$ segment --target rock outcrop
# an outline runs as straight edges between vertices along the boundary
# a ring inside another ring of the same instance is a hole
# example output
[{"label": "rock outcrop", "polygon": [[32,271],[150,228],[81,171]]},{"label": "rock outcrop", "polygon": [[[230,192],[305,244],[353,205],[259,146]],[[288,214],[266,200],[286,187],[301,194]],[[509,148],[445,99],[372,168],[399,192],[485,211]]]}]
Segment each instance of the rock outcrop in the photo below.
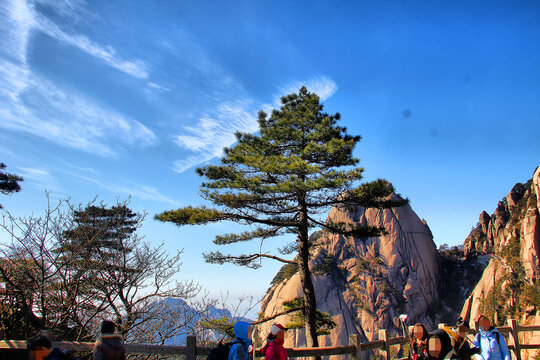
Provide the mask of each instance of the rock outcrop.
[{"label": "rock outcrop", "polygon": [[[476,320],[481,313],[494,317],[496,323],[504,323],[507,318],[517,318],[520,324],[540,325],[540,284],[538,280],[540,273],[539,263],[540,251],[540,167],[537,167],[532,179],[525,184],[516,184],[509,194],[499,203],[494,214],[487,219],[485,212],[480,215],[479,225],[474,229],[466,240],[465,245],[467,256],[471,257],[477,254],[491,254],[491,259],[480,280],[463,307],[461,314],[465,319]],[[522,340],[531,343],[539,343],[540,335],[524,334]]]},{"label": "rock outcrop", "polygon": [[[384,227],[388,235],[363,239],[323,233],[317,242],[310,265],[313,271],[317,302],[319,310],[329,313],[337,324],[330,334],[319,338],[320,345],[346,345],[350,334],[360,334],[364,341],[374,340],[378,330],[382,328],[398,330],[398,317],[400,313],[407,313],[411,322],[422,322],[432,328],[438,320],[436,315],[441,313],[439,281],[441,262],[429,228],[415,213],[408,204],[399,208],[382,210],[359,207],[352,213],[334,207],[328,216],[331,221]],[[301,296],[302,292],[298,274],[294,274],[272,286],[263,300],[261,310],[263,317],[270,317],[283,311],[283,302]],[[305,345],[303,330],[295,330],[294,334],[287,334],[285,346],[292,347]],[[282,315],[275,320],[287,324],[291,316]],[[259,327],[259,334],[266,334],[270,323]]]},{"label": "rock outcrop", "polygon": [[[478,224],[465,241],[462,252],[455,248],[437,252],[432,234],[426,223],[417,216],[409,205],[381,210],[358,207],[352,212],[333,207],[328,217],[332,221],[384,227],[388,235],[364,240],[324,233],[317,239],[310,265],[313,271],[318,308],[332,316],[337,325],[328,335],[318,338],[321,345],[346,345],[350,334],[360,334],[363,341],[376,340],[378,329],[385,328],[398,332],[398,315],[406,312],[409,316],[408,324],[420,322],[432,329],[440,322],[454,323],[458,315],[473,321],[482,313],[494,315],[496,322],[501,323],[507,318],[522,314],[521,324],[540,324],[540,284],[537,280],[540,275],[540,168],[538,166],[532,179],[524,184],[516,184],[507,196],[500,201],[492,216],[485,211],[480,214]],[[287,265],[280,272],[262,302],[261,315],[266,318],[282,312],[284,302],[302,296],[300,280],[294,266]],[[285,346],[296,347],[305,345],[305,337],[302,330],[288,331]],[[268,331],[271,321],[258,327],[259,338]],[[287,325],[291,315],[280,315],[274,320]],[[539,337],[530,341],[540,341]]]},{"label": "rock outcrop", "polygon": [[507,242],[508,234],[508,229],[506,229],[508,223],[511,219],[524,218],[528,215],[523,213],[524,207],[531,193],[532,178],[528,183],[524,184],[519,183],[515,185],[506,197],[499,201],[494,213],[490,216],[485,210],[480,214],[478,223],[465,240],[464,244],[465,256],[470,257],[482,254],[489,254],[496,253],[502,249]]}]

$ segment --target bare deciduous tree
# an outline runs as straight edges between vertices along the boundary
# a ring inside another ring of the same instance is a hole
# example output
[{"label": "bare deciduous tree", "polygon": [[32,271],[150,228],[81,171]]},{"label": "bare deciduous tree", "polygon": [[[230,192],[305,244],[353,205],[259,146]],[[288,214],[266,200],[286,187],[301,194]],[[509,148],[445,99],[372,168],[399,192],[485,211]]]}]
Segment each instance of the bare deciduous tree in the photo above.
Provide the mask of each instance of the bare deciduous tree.
[{"label": "bare deciduous tree", "polygon": [[[94,340],[98,324],[104,318],[115,319],[127,342],[138,343],[165,344],[169,340],[184,334],[196,333],[199,319],[204,317],[214,303],[206,297],[196,300],[201,291],[199,285],[189,281],[175,281],[175,275],[181,270],[180,251],[172,255],[165,250],[164,245],[152,246],[136,234],[146,215],[134,213],[129,209],[127,201],[119,202],[111,208],[95,200],[85,206],[72,206],[68,200],[61,200],[57,205],[51,206],[50,201],[43,216],[14,217],[8,211],[2,210],[2,222],[0,228],[10,239],[0,244],[0,295],[3,329],[12,329],[4,334],[11,338],[26,338],[38,329],[52,329],[56,336],[64,340]],[[176,308],[168,306],[167,299],[184,299],[185,306]],[[24,325],[10,326],[10,321],[22,321]],[[126,215],[129,221],[126,229]]]}]

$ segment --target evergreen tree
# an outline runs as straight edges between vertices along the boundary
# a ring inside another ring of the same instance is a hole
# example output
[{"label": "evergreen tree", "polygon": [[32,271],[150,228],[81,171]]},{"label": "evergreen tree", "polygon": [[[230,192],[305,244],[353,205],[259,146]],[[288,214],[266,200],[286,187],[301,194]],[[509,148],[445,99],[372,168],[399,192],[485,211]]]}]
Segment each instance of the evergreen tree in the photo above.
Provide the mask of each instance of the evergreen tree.
[{"label": "evergreen tree", "polygon": [[64,237],[69,241],[64,244],[68,249],[71,247],[73,251],[77,251],[79,257],[83,260],[90,260],[99,258],[100,262],[108,254],[115,252],[127,250],[129,253],[130,249],[125,249],[126,244],[126,240],[130,238],[140,225],[141,216],[135,213],[125,204],[120,204],[108,208],[101,203],[99,206],[91,205],[81,210],[75,210],[73,214],[73,220],[75,227],[64,232]]},{"label": "evergreen tree", "polygon": [[[19,192],[21,189],[19,182],[23,182],[23,178],[19,176],[14,174],[7,173],[1,172],[6,168],[6,164],[0,162],[0,193],[5,195],[9,195],[15,192]],[[0,203],[0,209],[2,206]]]},{"label": "evergreen tree", "polygon": [[320,228],[324,231],[362,238],[381,235],[385,230],[377,227],[359,227],[341,223],[322,222],[317,216],[333,206],[360,206],[381,208],[399,206],[406,202],[389,200],[393,187],[383,179],[354,188],[355,183],[362,179],[363,168],[354,167],[360,161],[353,156],[353,150],[361,137],[346,135],[346,128],[337,125],[340,118],[339,112],[333,115],[325,113],[317,95],[302,87],[298,94],[291,94],[282,98],[282,107],[278,110],[273,110],[270,116],[263,111],[259,112],[259,134],[237,133],[237,145],[225,149],[220,165],[210,165],[197,169],[197,173],[207,179],[202,184],[200,192],[203,198],[214,203],[217,207],[189,206],[155,215],[158,220],[172,222],[180,226],[223,221],[231,221],[250,226],[250,230],[241,233],[216,236],[214,244],[224,245],[258,239],[262,241],[289,233],[296,234],[296,241],[283,254],[298,253],[293,261],[274,254],[261,252],[250,254],[234,255],[212,252],[203,254],[207,262],[220,264],[230,262],[243,266],[258,268],[262,258],[270,258],[286,263],[297,264],[302,286],[307,346],[318,346],[316,322],[317,312],[314,288],[309,266],[310,252],[314,242],[309,241],[309,231],[314,228]]},{"label": "evergreen tree", "polygon": [[[142,224],[144,215],[133,212],[124,201],[109,208],[103,204],[86,206],[86,208],[73,211],[73,227],[63,232],[62,246],[56,252],[61,252],[67,266],[73,270],[71,277],[77,289],[73,294],[97,297],[102,301],[111,303],[118,299],[123,302],[122,306],[129,307],[125,298],[125,289],[129,288],[128,280],[133,280],[139,270],[125,259],[131,258],[130,254],[139,241],[135,233]],[[120,316],[117,320],[121,324],[122,320]],[[124,322],[132,319],[123,319]]]}]

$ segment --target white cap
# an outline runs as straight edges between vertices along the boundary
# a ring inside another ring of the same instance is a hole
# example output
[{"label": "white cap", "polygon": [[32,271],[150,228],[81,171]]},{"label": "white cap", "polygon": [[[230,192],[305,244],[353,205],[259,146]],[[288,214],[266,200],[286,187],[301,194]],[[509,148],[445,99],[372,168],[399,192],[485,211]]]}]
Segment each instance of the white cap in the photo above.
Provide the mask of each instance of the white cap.
[{"label": "white cap", "polygon": [[284,331],[286,329],[280,324],[275,323],[271,326],[270,331],[275,337],[280,331]]}]

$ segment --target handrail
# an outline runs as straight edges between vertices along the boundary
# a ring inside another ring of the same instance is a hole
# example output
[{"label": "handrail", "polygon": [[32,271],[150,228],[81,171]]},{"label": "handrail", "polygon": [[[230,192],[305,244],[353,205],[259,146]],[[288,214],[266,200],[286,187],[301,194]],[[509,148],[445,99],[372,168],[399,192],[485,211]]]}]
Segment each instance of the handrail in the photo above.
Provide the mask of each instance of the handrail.
[{"label": "handrail", "polygon": [[[360,353],[366,351],[380,349],[383,355],[383,358],[390,359],[390,346],[409,343],[409,338],[400,336],[389,338],[387,330],[379,330],[379,340],[362,343],[358,335],[351,335],[348,346],[339,346],[312,348],[292,348],[286,349],[289,358],[340,355],[352,355],[358,360],[360,359]],[[208,354],[212,348],[208,347],[200,347],[196,346],[196,340],[195,336],[187,336],[187,346],[159,345],[125,344],[126,353],[177,355],[185,355],[187,360],[195,360],[196,355],[203,356]],[[519,343],[518,333],[523,332],[540,331],[540,326],[536,325],[527,326],[517,325],[517,321],[510,319],[508,322],[509,326],[498,327],[497,329],[508,338],[508,347],[514,354],[517,360],[521,360],[521,350],[540,349],[540,344],[523,344]],[[77,351],[92,351],[94,346],[94,342],[60,341],[52,341],[53,347],[58,347],[64,350]],[[26,350],[26,340],[4,340],[0,342],[0,352],[4,350]],[[256,356],[262,356],[260,349],[256,349]],[[439,328],[447,325],[445,324],[440,324]]]}]

